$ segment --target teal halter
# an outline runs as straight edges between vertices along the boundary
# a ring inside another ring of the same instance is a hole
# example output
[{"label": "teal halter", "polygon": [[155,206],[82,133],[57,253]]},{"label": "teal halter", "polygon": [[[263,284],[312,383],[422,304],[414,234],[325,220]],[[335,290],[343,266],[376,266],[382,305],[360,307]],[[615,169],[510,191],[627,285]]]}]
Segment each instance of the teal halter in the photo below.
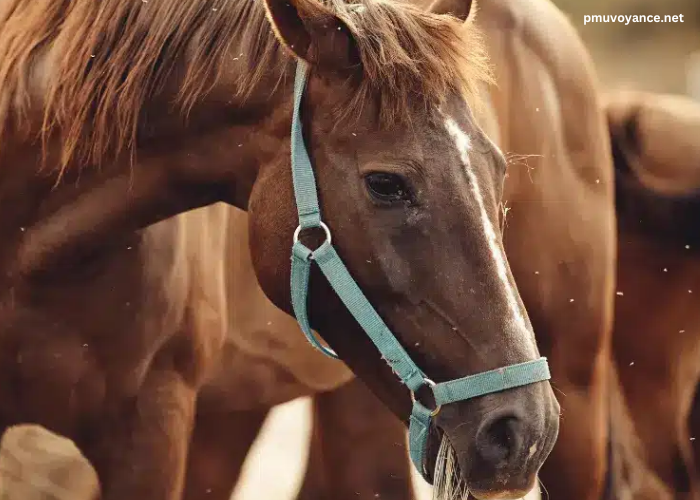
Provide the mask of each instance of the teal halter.
[{"label": "teal halter", "polygon": [[[413,463],[426,480],[430,481],[424,462],[428,434],[432,418],[437,415],[443,405],[538,382],[549,380],[550,374],[546,357],[489,371],[446,382],[436,383],[427,378],[415,364],[366,298],[350,274],[332,245],[330,229],[321,219],[313,168],[304,143],[300,113],[301,100],[305,87],[307,67],[305,62],[299,60],[296,72],[293,115],[291,133],[291,153],[293,182],[299,222],[293,237],[291,275],[291,296],[293,309],[299,325],[311,344],[328,356],[338,359],[335,352],[324,346],[318,341],[311,329],[307,312],[307,298],[311,264],[315,261],[339,297],[376,346],[395,373],[411,392],[413,407],[410,419],[409,436],[410,456]],[[313,252],[299,241],[300,231],[310,228],[323,228],[326,238],[324,243]],[[431,387],[437,407],[433,409],[427,408],[415,398],[416,391],[426,385]]]}]

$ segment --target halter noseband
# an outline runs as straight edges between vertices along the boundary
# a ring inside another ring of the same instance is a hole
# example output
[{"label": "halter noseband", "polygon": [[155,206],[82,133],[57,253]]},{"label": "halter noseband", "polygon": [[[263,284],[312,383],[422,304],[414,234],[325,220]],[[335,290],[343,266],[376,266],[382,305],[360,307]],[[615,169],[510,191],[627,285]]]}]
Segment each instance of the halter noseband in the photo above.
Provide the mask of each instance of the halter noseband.
[{"label": "halter noseband", "polygon": [[[516,364],[441,383],[434,383],[419,369],[374,309],[350,274],[332,245],[330,229],[321,219],[313,168],[304,143],[300,113],[301,100],[305,89],[307,66],[301,59],[297,64],[294,92],[294,105],[291,132],[291,160],[294,190],[298,214],[299,224],[293,236],[291,275],[291,296],[293,309],[298,323],[311,344],[325,354],[337,359],[336,353],[320,343],[311,330],[307,312],[307,300],[311,263],[316,263],[336,293],[375,345],[398,377],[410,389],[413,406],[410,418],[409,435],[410,456],[413,463],[424,478],[430,482],[425,466],[425,454],[428,435],[432,417],[436,416],[444,405],[551,379],[546,358]],[[326,237],[324,242],[313,252],[299,241],[300,231],[311,228],[322,228]],[[415,394],[422,386],[429,386],[433,392],[436,408],[429,409],[416,399]]]}]

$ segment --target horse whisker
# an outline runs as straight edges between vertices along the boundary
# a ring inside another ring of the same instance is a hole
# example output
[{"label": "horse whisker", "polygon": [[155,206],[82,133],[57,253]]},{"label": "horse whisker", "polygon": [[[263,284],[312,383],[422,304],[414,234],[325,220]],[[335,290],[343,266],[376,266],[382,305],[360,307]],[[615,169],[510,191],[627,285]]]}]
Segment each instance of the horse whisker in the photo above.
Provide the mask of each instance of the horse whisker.
[{"label": "horse whisker", "polygon": [[433,492],[433,500],[467,500],[469,495],[469,491],[466,483],[461,479],[457,459],[457,455],[447,438],[443,436],[438,453],[435,470],[435,478]]}]

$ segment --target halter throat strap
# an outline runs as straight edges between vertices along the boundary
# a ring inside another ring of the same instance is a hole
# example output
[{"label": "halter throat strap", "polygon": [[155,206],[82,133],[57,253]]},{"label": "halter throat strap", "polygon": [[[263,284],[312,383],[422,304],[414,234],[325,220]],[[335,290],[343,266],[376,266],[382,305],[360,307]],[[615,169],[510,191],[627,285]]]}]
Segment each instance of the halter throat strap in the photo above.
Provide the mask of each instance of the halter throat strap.
[{"label": "halter throat strap", "polygon": [[[347,269],[332,244],[331,231],[322,220],[313,168],[304,142],[300,112],[307,74],[307,64],[300,60],[297,64],[294,92],[294,103],[291,132],[291,164],[295,199],[297,207],[299,224],[293,236],[291,263],[291,297],[293,310],[302,331],[312,345],[328,356],[338,359],[337,354],[319,341],[311,328],[307,311],[307,303],[311,264],[316,263],[335,292],[374,344],[400,380],[411,392],[413,406],[410,418],[409,435],[410,457],[415,467],[427,481],[431,481],[425,465],[426,446],[432,419],[444,405],[551,379],[546,357],[440,383],[432,382],[417,366],[369,302]],[[298,240],[302,230],[320,227],[325,233],[325,241],[315,250],[311,250]],[[426,408],[414,395],[422,386],[430,386],[437,406],[433,409]]]}]

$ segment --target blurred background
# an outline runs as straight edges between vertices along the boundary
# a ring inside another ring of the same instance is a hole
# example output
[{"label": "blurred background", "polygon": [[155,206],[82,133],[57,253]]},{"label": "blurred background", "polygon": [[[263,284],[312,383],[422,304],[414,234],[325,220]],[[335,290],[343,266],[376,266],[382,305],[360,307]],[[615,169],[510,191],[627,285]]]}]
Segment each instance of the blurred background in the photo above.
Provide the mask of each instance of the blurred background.
[{"label": "blurred background", "polygon": [[[567,14],[591,51],[603,84],[609,89],[626,88],[687,95],[700,100],[700,0],[552,0],[555,4]],[[589,23],[584,26],[584,15],[603,15],[607,14],[628,15],[670,15],[684,14],[684,23],[635,23]]]}]

